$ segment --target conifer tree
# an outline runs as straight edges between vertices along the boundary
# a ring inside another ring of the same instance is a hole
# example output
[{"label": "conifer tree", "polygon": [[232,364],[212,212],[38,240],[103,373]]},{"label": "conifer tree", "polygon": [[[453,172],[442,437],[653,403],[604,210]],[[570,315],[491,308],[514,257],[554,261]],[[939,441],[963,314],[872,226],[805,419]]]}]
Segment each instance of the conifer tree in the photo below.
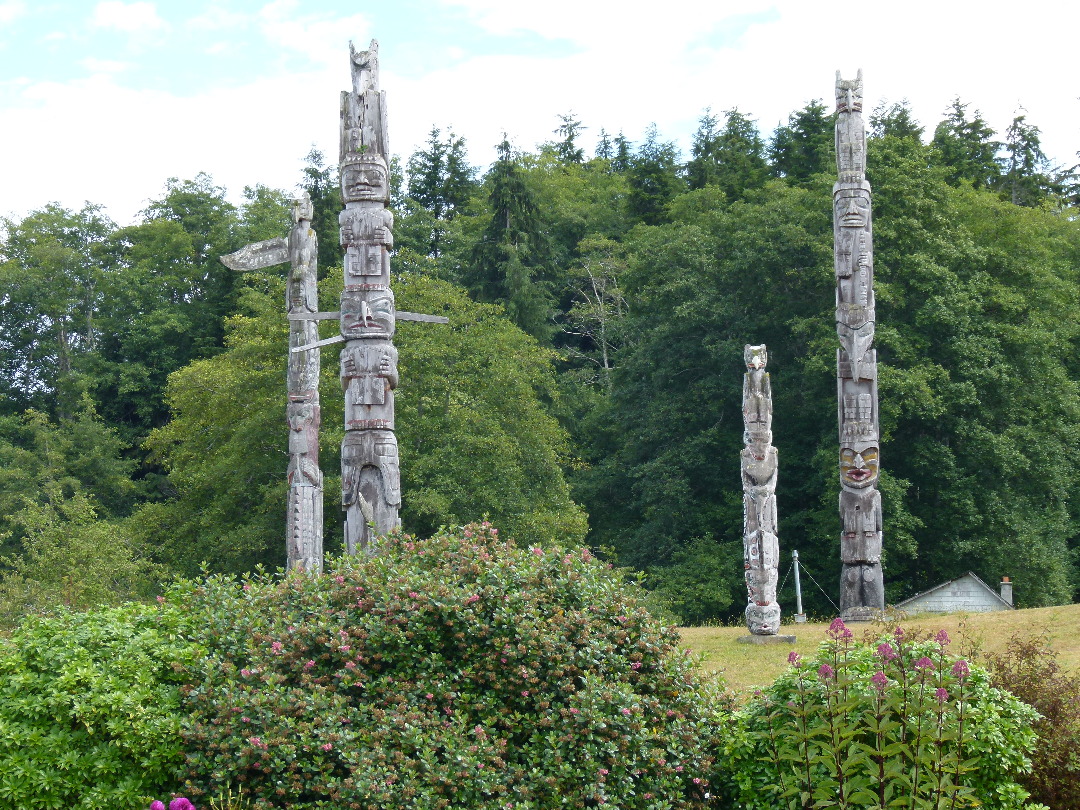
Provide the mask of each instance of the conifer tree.
[{"label": "conifer tree", "polygon": [[1003,144],[993,139],[995,132],[984,120],[977,109],[969,119],[967,110],[969,105],[955,98],[946,112],[946,118],[937,125],[932,142],[934,164],[946,168],[946,181],[952,186],[969,185],[977,189],[994,187],[997,183],[1001,171],[996,157]]}]

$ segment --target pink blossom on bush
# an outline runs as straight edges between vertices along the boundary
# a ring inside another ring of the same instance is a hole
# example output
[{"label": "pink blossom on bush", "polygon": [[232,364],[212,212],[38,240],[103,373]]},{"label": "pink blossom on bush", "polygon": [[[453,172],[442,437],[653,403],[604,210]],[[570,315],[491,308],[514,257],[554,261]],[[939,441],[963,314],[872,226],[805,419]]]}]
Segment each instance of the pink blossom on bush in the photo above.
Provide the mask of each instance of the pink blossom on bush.
[{"label": "pink blossom on bush", "polygon": [[818,676],[822,679],[828,679],[833,677],[834,671],[832,667],[827,664],[822,664],[818,670]]},{"label": "pink blossom on bush", "polygon": [[327,752],[332,750],[334,746],[330,743],[326,743],[322,745],[322,750]]},{"label": "pink blossom on bush", "polygon": [[887,684],[888,680],[884,673],[881,671],[877,671],[871,678],[871,682],[878,691],[883,691]]},{"label": "pink blossom on bush", "polygon": [[882,642],[877,647],[877,655],[886,662],[896,659],[899,655],[892,646],[892,645],[887,642]]},{"label": "pink blossom on bush", "polygon": [[852,631],[846,627],[843,621],[838,616],[831,624],[828,633],[833,639],[849,639],[853,637]]},{"label": "pink blossom on bush", "polygon": [[640,670],[643,666],[641,662],[633,662],[630,668],[633,670]]},{"label": "pink blossom on bush", "polygon": [[150,806],[150,810],[165,810],[165,804],[159,800],[154,800]]},{"label": "pink blossom on bush", "polygon": [[172,800],[169,805],[169,810],[195,810],[194,806],[187,798],[181,797],[177,797]]},{"label": "pink blossom on bush", "polygon": [[280,654],[283,649],[283,644],[277,641],[273,641],[271,645],[271,649],[272,653],[276,654]]},{"label": "pink blossom on bush", "polygon": [[914,662],[914,667],[921,670],[933,668],[934,664],[932,660],[928,656],[923,656]]},{"label": "pink blossom on bush", "polygon": [[788,657],[788,664],[797,667],[800,665],[801,658],[800,654],[794,651],[790,651]]},{"label": "pink blossom on bush", "polygon": [[953,664],[952,673],[955,677],[962,681],[970,674],[970,671],[966,660],[960,659]]},{"label": "pink blossom on bush", "polygon": [[938,631],[935,637],[935,641],[939,644],[943,646],[950,644],[951,640],[946,630],[942,629]]},{"label": "pink blossom on bush", "polygon": [[948,700],[949,696],[947,689],[940,687],[935,690],[935,696],[939,703],[943,703],[942,704]]}]

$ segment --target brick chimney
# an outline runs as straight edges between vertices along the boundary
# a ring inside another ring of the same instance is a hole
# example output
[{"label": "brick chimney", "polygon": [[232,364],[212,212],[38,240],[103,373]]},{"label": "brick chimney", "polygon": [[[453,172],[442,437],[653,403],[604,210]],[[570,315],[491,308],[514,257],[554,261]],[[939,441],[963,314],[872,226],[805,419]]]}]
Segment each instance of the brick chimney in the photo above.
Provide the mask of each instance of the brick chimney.
[{"label": "brick chimney", "polygon": [[1013,586],[1008,576],[1003,576],[1000,585],[1000,597],[1011,606],[1013,605]]}]

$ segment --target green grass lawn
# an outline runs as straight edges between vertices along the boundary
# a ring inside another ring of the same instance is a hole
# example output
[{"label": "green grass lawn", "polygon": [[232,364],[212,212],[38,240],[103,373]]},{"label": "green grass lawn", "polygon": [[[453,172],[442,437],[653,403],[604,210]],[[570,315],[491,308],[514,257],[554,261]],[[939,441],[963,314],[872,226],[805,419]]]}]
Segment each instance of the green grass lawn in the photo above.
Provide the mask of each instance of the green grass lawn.
[{"label": "green grass lawn", "polygon": [[[903,619],[898,623],[906,630],[935,633],[943,628],[951,635],[953,652],[978,660],[973,650],[996,652],[1004,650],[1013,634],[1045,634],[1064,671],[1080,673],[1080,603],[1066,606],[988,613],[962,613],[921,616]],[[769,684],[787,667],[788,654],[793,650],[804,655],[812,654],[825,638],[829,623],[783,624],[781,634],[796,635],[796,644],[757,645],[738,643],[737,638],[749,634],[745,627],[680,627],[684,647],[703,655],[702,668],[708,672],[720,671],[733,691],[744,694],[755,688]],[[857,639],[866,634],[874,638],[887,629],[884,623],[851,624]]]}]

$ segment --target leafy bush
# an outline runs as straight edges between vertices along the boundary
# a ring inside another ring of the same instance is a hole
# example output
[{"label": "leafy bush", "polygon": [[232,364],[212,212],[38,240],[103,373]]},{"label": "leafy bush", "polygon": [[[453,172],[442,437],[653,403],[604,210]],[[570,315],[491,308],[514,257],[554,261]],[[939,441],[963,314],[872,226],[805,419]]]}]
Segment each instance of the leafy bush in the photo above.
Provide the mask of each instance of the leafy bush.
[{"label": "leafy bush", "polygon": [[1053,810],[1074,810],[1080,807],[1080,677],[1063,674],[1044,634],[1015,634],[1010,640],[1005,652],[987,655],[987,662],[993,685],[1008,691],[1039,712],[1042,717],[1033,724],[1038,737],[1038,756],[1033,758],[1032,771],[1019,779],[1035,798]]},{"label": "leafy bush", "polygon": [[553,808],[557,807],[702,808],[725,699],[715,685],[699,683],[691,658],[678,649],[676,633],[647,614],[638,591],[584,551],[503,544],[486,524],[443,533],[423,542],[403,536],[387,539],[378,557],[338,559],[324,576],[180,584],[166,598],[187,610],[213,653],[204,680],[186,690],[184,736],[188,761],[187,794],[196,798],[220,791],[228,781],[242,783],[256,808]]},{"label": "leafy bush", "polygon": [[0,647],[0,806],[29,810],[64,807],[88,810],[146,810],[148,797],[176,785],[183,766],[179,689],[199,657],[197,647],[177,634],[177,614],[138,604],[79,614],[63,611],[54,616],[29,618]]},{"label": "leafy bush", "polygon": [[1029,757],[1035,746],[1035,711],[1012,696],[991,687],[987,672],[947,653],[948,636],[942,630],[933,641],[909,638],[901,628],[869,645],[852,642],[852,633],[837,619],[814,660],[804,663],[792,652],[790,670],[737,714],[740,726],[729,748],[734,775],[731,782],[719,787],[745,808],[939,808],[993,807],[997,810],[1023,809],[1028,793],[1016,781],[1017,776],[1031,770]]}]

